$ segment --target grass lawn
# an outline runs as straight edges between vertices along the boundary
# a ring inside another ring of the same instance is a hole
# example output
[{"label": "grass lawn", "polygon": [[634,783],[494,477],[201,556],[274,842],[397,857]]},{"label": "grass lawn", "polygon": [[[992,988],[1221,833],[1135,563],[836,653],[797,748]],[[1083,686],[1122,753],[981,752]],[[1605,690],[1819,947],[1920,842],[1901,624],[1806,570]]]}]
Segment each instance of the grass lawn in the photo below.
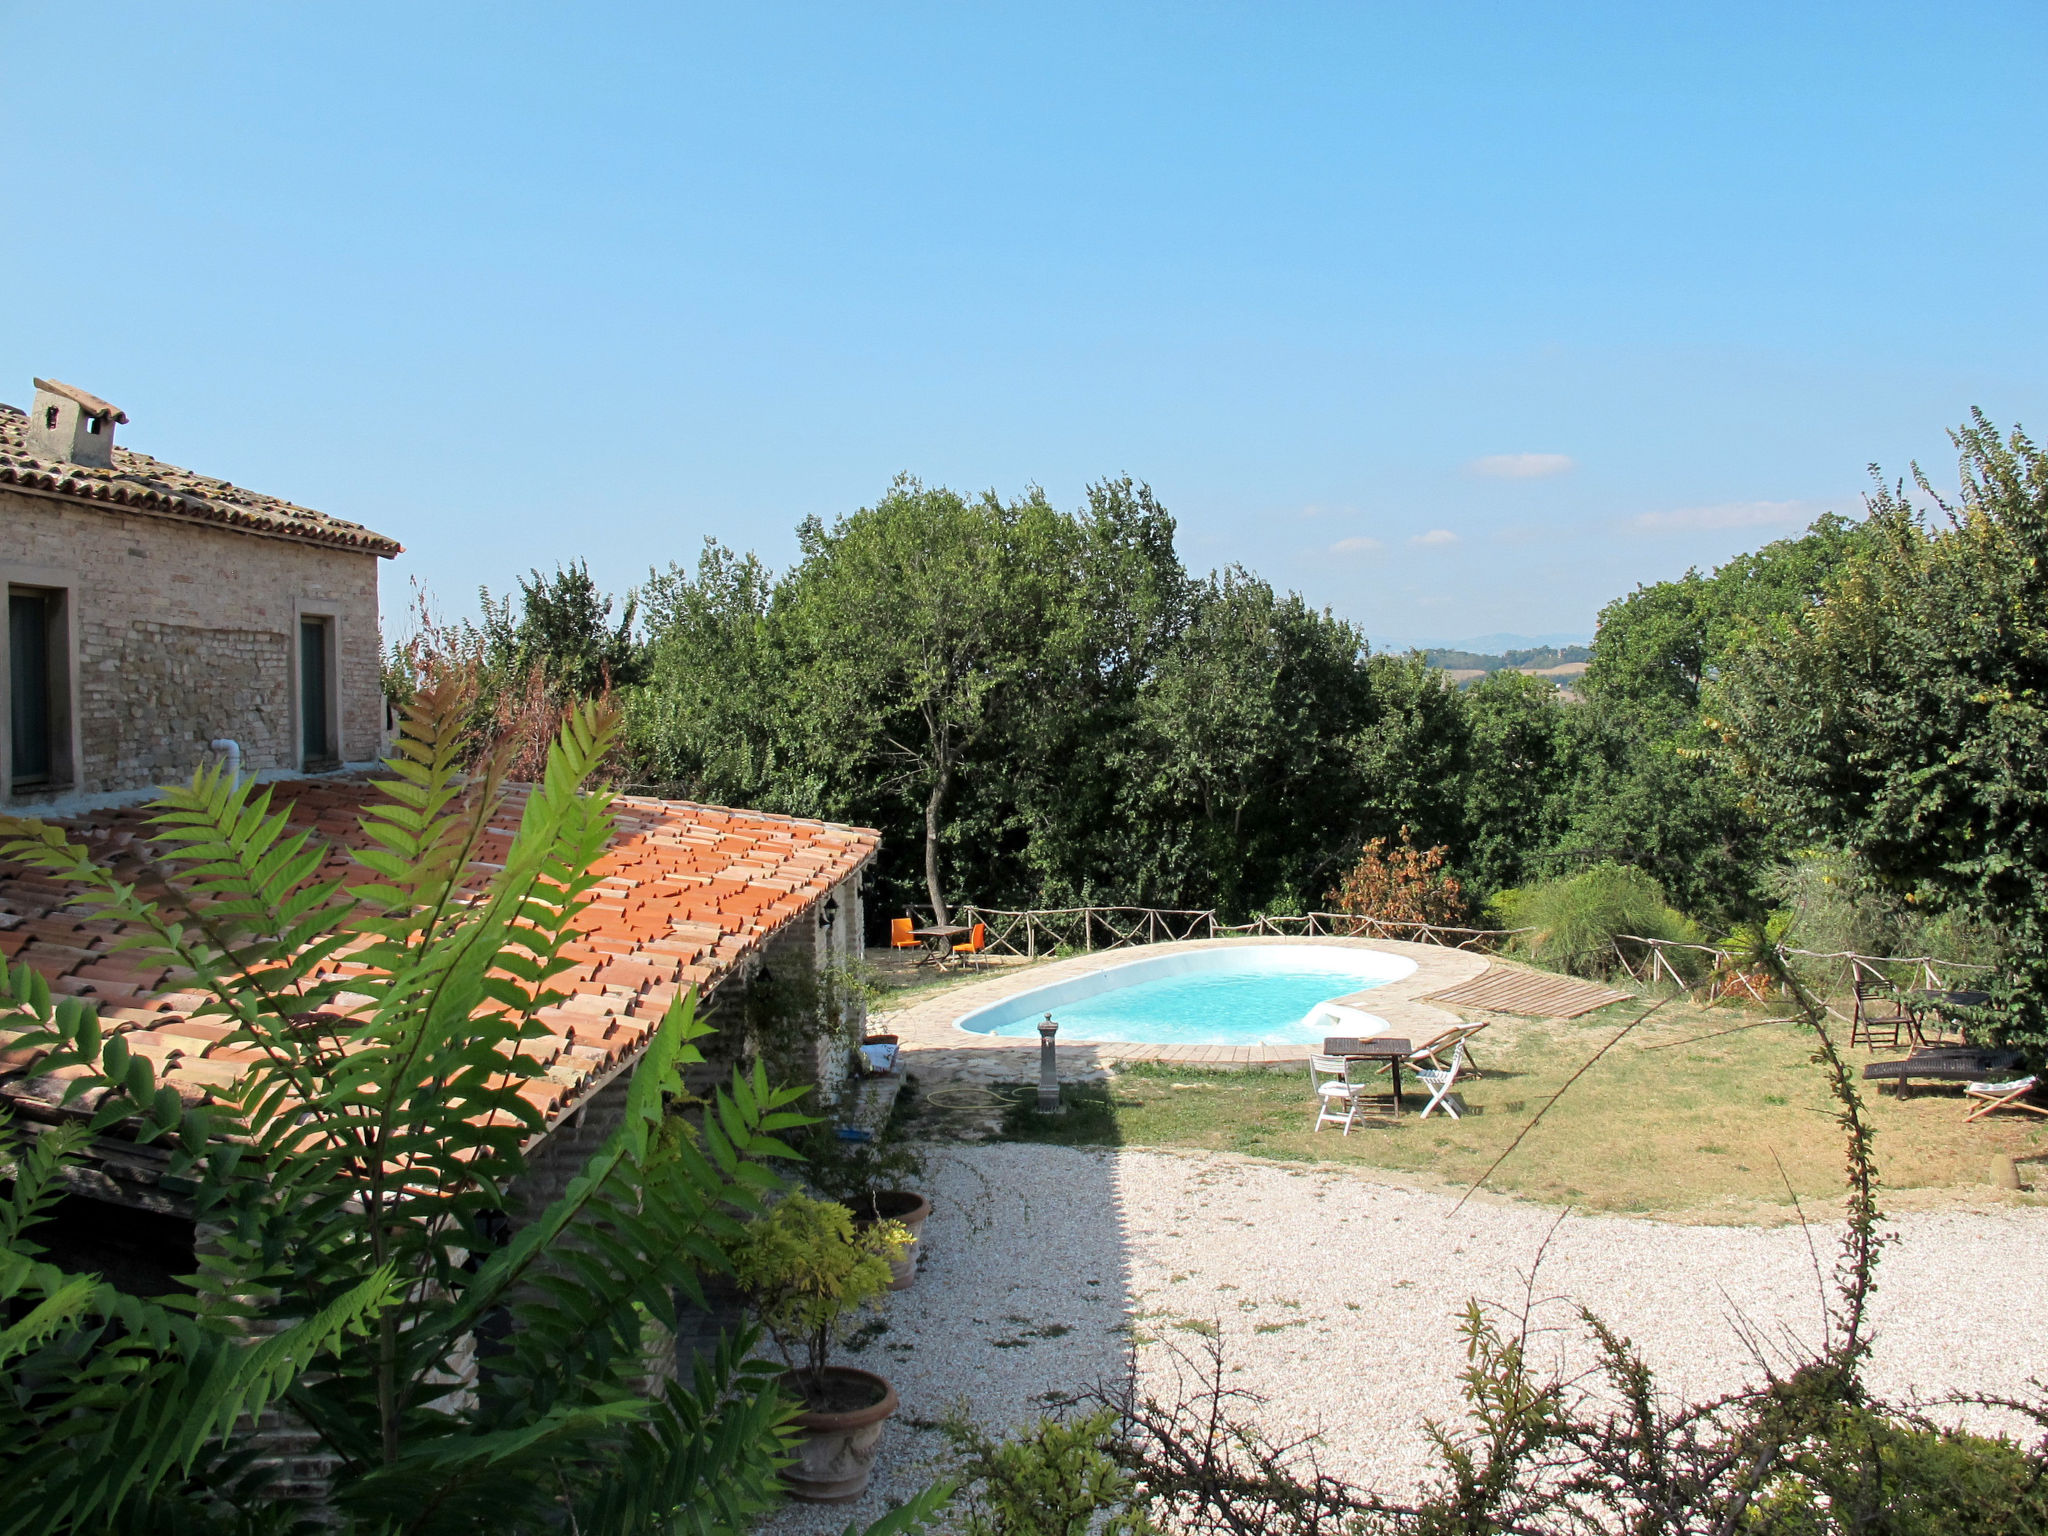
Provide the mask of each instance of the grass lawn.
[{"label": "grass lawn", "polygon": [[[1825,1202],[1842,1189],[1843,1140],[1808,1033],[1795,1025],[1767,1024],[1703,1039],[1763,1019],[1765,1010],[1669,1003],[1581,1077],[1488,1180],[1493,1191],[1591,1210],[1665,1214],[1684,1219],[1775,1219],[1789,1214],[1788,1184],[1802,1201]],[[1400,1120],[1377,1117],[1344,1136],[1334,1127],[1312,1134],[1313,1107],[1305,1072],[1217,1071],[1150,1062],[1125,1068],[1113,1084],[1070,1086],[1068,1115],[1053,1119],[1013,1110],[1006,1134],[1028,1140],[1228,1151],[1269,1158],[1364,1165],[1459,1188],[1478,1178],[1570,1076],[1641,1007],[1625,1003],[1572,1023],[1501,1022],[1477,1038],[1482,1076],[1459,1080],[1469,1111],[1462,1119],[1417,1119],[1418,1099]],[[1920,1086],[1906,1100],[1861,1084],[1888,1195],[1895,1206],[1936,1204],[1960,1195],[1993,1199],[2012,1158],[2048,1156],[2048,1120],[2009,1112],[1966,1125],[1958,1090]],[[1872,1052],[1847,1052],[1859,1074]]]}]

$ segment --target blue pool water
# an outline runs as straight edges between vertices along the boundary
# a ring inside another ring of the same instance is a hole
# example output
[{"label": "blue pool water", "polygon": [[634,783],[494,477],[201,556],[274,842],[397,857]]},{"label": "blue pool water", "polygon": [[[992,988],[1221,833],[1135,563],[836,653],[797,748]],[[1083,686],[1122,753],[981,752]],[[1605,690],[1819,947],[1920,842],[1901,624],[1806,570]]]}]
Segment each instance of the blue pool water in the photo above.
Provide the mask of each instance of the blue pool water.
[{"label": "blue pool water", "polygon": [[1319,1005],[1399,979],[1416,969],[1411,960],[1377,951],[1337,945],[1251,943],[1153,956],[1035,988],[966,1015],[956,1022],[963,1030],[1009,1037],[1035,1038],[1039,1021],[1048,1013],[1060,1024],[1060,1040],[1176,1044],[1259,1045],[1316,1043],[1329,1033],[1373,1033],[1380,1022],[1365,1013],[1318,1014]]}]

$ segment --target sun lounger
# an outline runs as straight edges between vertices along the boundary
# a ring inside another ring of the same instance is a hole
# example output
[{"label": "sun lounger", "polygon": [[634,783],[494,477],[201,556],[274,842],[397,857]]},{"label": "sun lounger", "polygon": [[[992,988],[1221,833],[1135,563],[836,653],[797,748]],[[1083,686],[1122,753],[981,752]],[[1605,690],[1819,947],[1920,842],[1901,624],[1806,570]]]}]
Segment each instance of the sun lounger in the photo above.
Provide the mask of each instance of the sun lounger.
[{"label": "sun lounger", "polygon": [[1978,1101],[1964,1117],[1966,1122],[1978,1119],[2005,1108],[2021,1110],[2048,1117],[2048,1109],[2028,1102],[2028,1098],[2038,1086],[2038,1077],[2030,1076],[2001,1083],[1973,1081],[1965,1085],[1966,1098]]},{"label": "sun lounger", "polygon": [[1991,1075],[2015,1067],[2021,1059],[2017,1051],[1967,1047],[1932,1047],[1912,1051],[1904,1058],[1874,1062],[1864,1067],[1864,1080],[1879,1082],[1895,1081],[1902,1096],[1911,1080],[1965,1083],[1990,1080]]},{"label": "sun lounger", "polygon": [[1469,1048],[1470,1039],[1489,1026],[1486,1022],[1456,1026],[1415,1045],[1410,1052],[1410,1062],[1431,1068],[1441,1068],[1445,1062],[1439,1056],[1446,1057],[1463,1045],[1463,1070],[1472,1075],[1479,1075],[1480,1069]]}]

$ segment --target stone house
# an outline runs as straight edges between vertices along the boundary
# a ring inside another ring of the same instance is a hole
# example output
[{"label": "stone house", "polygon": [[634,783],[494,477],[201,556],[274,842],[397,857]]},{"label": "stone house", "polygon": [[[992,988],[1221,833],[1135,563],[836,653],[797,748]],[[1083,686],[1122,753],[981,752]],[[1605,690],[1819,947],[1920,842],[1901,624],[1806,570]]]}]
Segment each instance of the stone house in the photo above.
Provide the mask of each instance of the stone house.
[{"label": "stone house", "polygon": [[8,692],[0,717],[0,803],[17,810],[63,812],[181,778],[231,741],[245,770],[267,777],[371,762],[378,756],[384,727],[378,622],[378,563],[401,552],[399,543],[362,526],[171,465],[114,443],[128,415],[102,399],[58,381],[36,379],[30,411],[0,404],[0,569],[7,591],[8,620],[0,634],[0,673]]}]

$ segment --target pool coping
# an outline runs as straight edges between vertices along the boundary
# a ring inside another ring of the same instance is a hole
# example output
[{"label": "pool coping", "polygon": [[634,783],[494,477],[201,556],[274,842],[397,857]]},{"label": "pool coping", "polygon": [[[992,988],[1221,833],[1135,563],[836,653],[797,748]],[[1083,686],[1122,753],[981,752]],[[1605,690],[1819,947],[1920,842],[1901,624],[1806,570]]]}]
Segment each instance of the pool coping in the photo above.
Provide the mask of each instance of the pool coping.
[{"label": "pool coping", "polygon": [[[1248,946],[1296,945],[1361,949],[1411,959],[1417,968],[1407,976],[1378,986],[1359,996],[1358,1006],[1385,1020],[1391,1033],[1422,1040],[1463,1021],[1455,1012],[1422,1000],[1428,995],[1480,976],[1492,962],[1485,956],[1441,946],[1380,939],[1275,936],[1196,940],[1121,947],[1022,968],[965,986],[874,1018],[876,1027],[897,1034],[908,1067],[915,1069],[915,1057],[924,1053],[1021,1053],[1016,1070],[1028,1073],[1040,1045],[1036,1039],[999,1036],[961,1029],[956,1020],[992,1003],[1070,977],[1101,971],[1159,954]],[[1098,1067],[1121,1061],[1162,1061],[1225,1066],[1302,1064],[1315,1049],[1309,1044],[1231,1046],[1088,1041],[1060,1036],[1057,1042],[1064,1076],[1069,1066]]]}]

